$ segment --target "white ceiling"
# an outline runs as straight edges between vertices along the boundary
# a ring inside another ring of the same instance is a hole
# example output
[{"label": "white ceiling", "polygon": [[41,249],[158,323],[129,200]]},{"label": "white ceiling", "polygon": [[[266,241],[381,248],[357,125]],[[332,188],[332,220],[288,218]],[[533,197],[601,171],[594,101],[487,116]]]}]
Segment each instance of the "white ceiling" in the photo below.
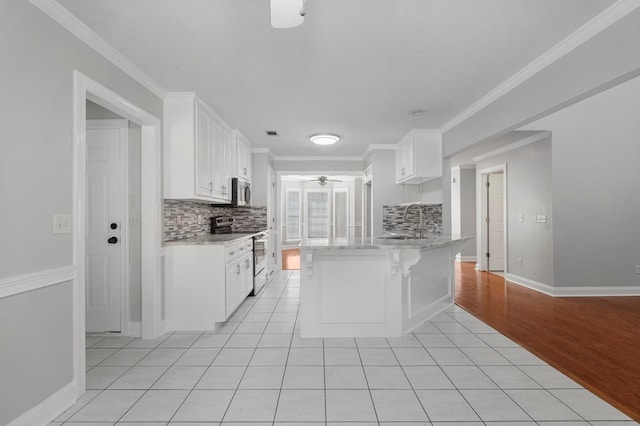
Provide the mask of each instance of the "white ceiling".
[{"label": "white ceiling", "polygon": [[[270,25],[269,0],[59,0],[60,3],[168,91],[194,91],[232,127],[241,130],[252,142],[254,147],[268,147],[276,156],[361,156],[368,145],[395,143],[412,128],[438,128],[612,4],[611,0],[308,0],[305,22],[297,28],[275,30]],[[338,133],[343,138],[337,145],[318,147],[308,142],[308,136],[320,132]],[[425,109],[427,113],[416,118],[407,113],[414,109]],[[277,130],[281,136],[272,139],[264,134],[265,130]]]}]

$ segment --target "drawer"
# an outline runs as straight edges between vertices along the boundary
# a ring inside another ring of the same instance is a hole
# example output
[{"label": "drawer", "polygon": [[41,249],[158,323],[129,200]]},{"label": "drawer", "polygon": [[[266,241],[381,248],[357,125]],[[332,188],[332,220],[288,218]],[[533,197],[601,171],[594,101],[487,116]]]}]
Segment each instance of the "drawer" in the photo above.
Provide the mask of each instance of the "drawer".
[{"label": "drawer", "polygon": [[252,239],[250,239],[237,243],[232,243],[226,246],[225,251],[227,264],[253,251],[253,243]]}]

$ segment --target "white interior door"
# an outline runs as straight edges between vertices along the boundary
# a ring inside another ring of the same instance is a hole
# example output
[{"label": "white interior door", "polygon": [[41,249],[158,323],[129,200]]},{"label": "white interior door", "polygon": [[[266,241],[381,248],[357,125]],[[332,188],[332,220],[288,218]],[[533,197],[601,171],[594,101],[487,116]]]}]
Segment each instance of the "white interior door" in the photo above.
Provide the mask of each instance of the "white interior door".
[{"label": "white interior door", "polygon": [[487,201],[488,233],[488,271],[504,271],[504,178],[504,173],[492,173],[487,175],[488,181]]},{"label": "white interior door", "polygon": [[124,268],[122,239],[124,191],[122,173],[124,169],[123,158],[126,146],[127,130],[127,120],[88,120],[86,135],[86,198],[87,202],[86,233],[86,332],[121,331],[121,316],[123,273]]}]

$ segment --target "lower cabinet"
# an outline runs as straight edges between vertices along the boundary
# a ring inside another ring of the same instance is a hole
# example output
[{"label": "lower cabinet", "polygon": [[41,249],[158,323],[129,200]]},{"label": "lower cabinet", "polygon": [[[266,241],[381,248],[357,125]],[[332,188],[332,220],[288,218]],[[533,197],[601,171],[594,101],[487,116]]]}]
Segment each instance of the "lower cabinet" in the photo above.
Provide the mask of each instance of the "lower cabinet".
[{"label": "lower cabinet", "polygon": [[253,262],[252,241],[251,238],[226,244],[182,245],[170,245],[166,246],[165,267],[165,281],[166,285],[165,298],[167,329],[173,331],[214,331],[217,323],[226,321],[250,293],[253,287]]},{"label": "lower cabinet", "polygon": [[227,315],[232,314],[253,289],[253,273],[252,262],[253,258],[252,253],[248,253],[239,259],[227,265],[226,272],[226,309]]}]

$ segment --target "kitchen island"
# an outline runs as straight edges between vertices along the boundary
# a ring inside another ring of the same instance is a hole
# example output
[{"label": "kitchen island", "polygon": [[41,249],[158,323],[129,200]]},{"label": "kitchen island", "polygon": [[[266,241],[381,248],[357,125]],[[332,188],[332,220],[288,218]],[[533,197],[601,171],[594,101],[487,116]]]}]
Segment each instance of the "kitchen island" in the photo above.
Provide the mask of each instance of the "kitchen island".
[{"label": "kitchen island", "polygon": [[399,337],[410,331],[426,320],[452,306],[454,302],[454,265],[456,254],[462,251],[466,237],[434,235],[419,239],[378,238],[350,240],[346,242],[328,242],[317,243],[308,240],[301,243],[301,278],[300,333],[302,337]]}]

